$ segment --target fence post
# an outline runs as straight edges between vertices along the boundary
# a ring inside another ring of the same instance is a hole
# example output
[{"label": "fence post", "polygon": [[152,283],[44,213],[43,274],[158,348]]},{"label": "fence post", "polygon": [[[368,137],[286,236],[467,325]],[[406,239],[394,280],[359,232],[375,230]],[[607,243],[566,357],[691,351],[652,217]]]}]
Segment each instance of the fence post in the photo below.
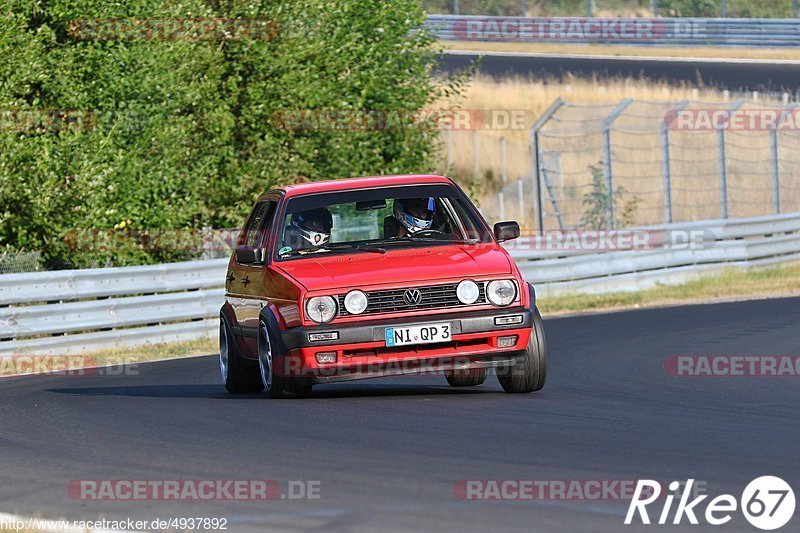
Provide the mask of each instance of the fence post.
[{"label": "fence post", "polygon": [[793,112],[798,106],[794,105],[782,111],[777,123],[770,131],[771,151],[772,181],[772,199],[773,213],[777,215],[781,213],[780,182],[779,149],[779,144],[778,129],[783,122],[787,113]]},{"label": "fence post", "polygon": [[614,193],[612,169],[611,128],[616,120],[634,100],[632,99],[625,99],[617,106],[605,120],[603,124],[603,161],[606,190],[609,197],[608,229],[615,229],[615,218]]},{"label": "fence post", "polygon": [[453,5],[454,16],[455,15],[459,15],[459,0],[454,0]]},{"label": "fence post", "polygon": [[727,0],[722,0],[722,11],[721,15],[723,18],[727,17],[728,13],[727,12]]},{"label": "fence post", "polygon": [[798,4],[798,0],[793,0],[793,14],[794,18],[798,18],[799,12]]},{"label": "fence post", "polygon": [[448,173],[452,167],[453,163],[453,154],[452,133],[452,129],[448,128],[446,131],[446,138],[447,160]]},{"label": "fence post", "polygon": [[471,133],[472,137],[473,159],[473,177],[477,179],[479,175],[479,157],[478,153],[477,130],[473,129]]},{"label": "fence post", "polygon": [[[662,151],[662,163],[663,185],[664,203],[665,223],[669,224],[673,222],[672,203],[670,148],[669,127],[665,119],[661,125]],[[690,100],[683,100],[675,107],[676,117],[683,109],[689,105]]]},{"label": "fence post", "polygon": [[522,17],[526,17],[527,15],[527,0],[521,0],[521,15]]},{"label": "fence post", "polygon": [[499,221],[505,221],[505,197],[504,192],[502,189],[498,194],[499,211],[498,215],[499,217]]},{"label": "fence post", "polygon": [[658,0],[652,0],[653,11],[653,15],[654,17],[658,17],[659,15],[659,11]]},{"label": "fence post", "polygon": [[586,16],[588,17],[592,17],[593,9],[593,8],[592,4],[593,0],[586,0]]},{"label": "fence post", "polygon": [[726,219],[728,218],[728,187],[727,176],[726,153],[725,138],[724,129],[719,129],[717,133],[718,138],[717,147],[720,196],[720,206],[721,218]]},{"label": "fence post", "polygon": [[518,200],[519,220],[524,220],[524,188],[522,179],[521,177],[517,179],[517,194]]},{"label": "fence post", "polygon": [[507,142],[505,137],[501,137],[501,173],[502,183],[505,187],[507,180]]},{"label": "fence post", "polygon": [[[770,131],[771,149],[772,177],[772,196],[773,214],[780,214],[780,178],[779,163],[778,140],[778,131],[777,127],[773,127]],[[781,114],[781,121],[783,117],[783,113]]]},{"label": "fence post", "polygon": [[532,191],[539,231],[544,231],[544,226],[541,179],[541,147],[539,135],[541,130],[550,119],[565,103],[559,96],[542,115],[537,120],[532,126],[530,131],[531,169]]},{"label": "fence post", "polygon": [[[728,207],[728,177],[726,151],[725,129],[720,127],[717,131],[717,143],[720,196],[720,204],[721,218],[725,219],[729,218]],[[735,111],[746,102],[742,99],[735,102],[729,110],[729,121]]]}]

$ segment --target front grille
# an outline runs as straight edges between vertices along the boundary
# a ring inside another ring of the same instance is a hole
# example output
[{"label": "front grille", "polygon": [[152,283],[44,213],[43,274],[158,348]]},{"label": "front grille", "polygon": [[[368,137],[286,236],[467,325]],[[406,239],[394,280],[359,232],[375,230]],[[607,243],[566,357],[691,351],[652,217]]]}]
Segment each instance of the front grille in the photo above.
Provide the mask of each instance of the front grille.
[{"label": "front grille", "polygon": [[[369,314],[443,308],[466,307],[468,306],[460,302],[456,294],[457,284],[442,285],[421,287],[413,287],[420,291],[421,297],[420,304],[410,305],[404,301],[404,294],[407,288],[367,292],[368,302],[367,310],[361,315]],[[486,304],[485,283],[478,283],[479,291],[479,299],[473,305]],[[344,307],[344,295],[338,295],[339,316],[350,316]]]}]

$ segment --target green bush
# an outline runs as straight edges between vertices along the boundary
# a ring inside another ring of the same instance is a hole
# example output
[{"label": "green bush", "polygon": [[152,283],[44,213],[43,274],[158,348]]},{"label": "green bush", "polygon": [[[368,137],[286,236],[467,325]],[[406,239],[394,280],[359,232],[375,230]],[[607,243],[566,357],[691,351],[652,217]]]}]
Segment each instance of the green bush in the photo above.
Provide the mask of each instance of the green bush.
[{"label": "green bush", "polygon": [[[359,175],[426,171],[432,168],[439,135],[434,128],[391,128],[383,130],[294,131],[274,119],[286,110],[420,110],[444,93],[458,90],[458,79],[442,84],[432,76],[436,57],[427,33],[412,31],[424,21],[420,3],[414,0],[130,0],[120,4],[98,0],[7,0],[0,14],[0,113],[4,113],[6,127],[0,127],[0,248],[21,251],[41,251],[48,267],[138,264],[187,258],[191,252],[147,249],[133,240],[117,239],[111,250],[75,244],[74,233],[97,229],[102,235],[163,229],[239,226],[258,194],[278,184]],[[71,30],[76,19],[198,18],[267,19],[275,21],[280,29],[274,39],[175,40],[77,40]],[[83,120],[64,128],[44,121],[42,127],[17,127],[22,113],[53,118],[52,109],[82,114]]]}]

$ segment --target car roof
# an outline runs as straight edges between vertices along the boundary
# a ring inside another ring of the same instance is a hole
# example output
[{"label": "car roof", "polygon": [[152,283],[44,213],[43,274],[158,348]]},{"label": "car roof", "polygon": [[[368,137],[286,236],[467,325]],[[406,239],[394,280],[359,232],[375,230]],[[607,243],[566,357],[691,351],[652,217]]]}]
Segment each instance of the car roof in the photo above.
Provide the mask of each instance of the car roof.
[{"label": "car roof", "polygon": [[393,175],[391,176],[379,176],[350,178],[312,182],[286,186],[277,188],[262,196],[262,198],[268,194],[282,191],[288,197],[318,193],[357,189],[402,185],[454,184],[451,179],[440,175]]}]

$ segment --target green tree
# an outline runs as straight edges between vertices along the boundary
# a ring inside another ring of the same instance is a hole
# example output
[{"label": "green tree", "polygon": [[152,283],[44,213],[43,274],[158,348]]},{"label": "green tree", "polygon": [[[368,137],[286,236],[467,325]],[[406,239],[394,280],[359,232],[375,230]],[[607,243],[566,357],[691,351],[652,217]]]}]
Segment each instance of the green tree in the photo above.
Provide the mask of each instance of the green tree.
[{"label": "green tree", "polygon": [[[239,226],[256,196],[276,184],[359,175],[425,171],[432,167],[439,140],[437,129],[403,126],[391,128],[295,130],[275,121],[276,113],[301,110],[395,110],[411,114],[460,87],[457,78],[441,84],[432,73],[437,58],[430,35],[417,30],[424,16],[419,2],[412,0],[160,0],[130,0],[120,4],[98,0],[7,0],[0,13],[0,106],[8,127],[0,128],[0,249],[42,250],[49,266],[79,266],[136,264],[190,257],[185,251],[151,250],[132,239],[112,239],[113,245],[100,249],[73,238],[77,232],[127,235],[147,230]],[[274,39],[174,40],[79,40],[70,31],[77,19],[151,19],[155,18],[221,18],[270,19],[280,28]],[[73,110],[88,116],[82,127],[18,127],[20,112],[52,117],[52,110]]]}]

